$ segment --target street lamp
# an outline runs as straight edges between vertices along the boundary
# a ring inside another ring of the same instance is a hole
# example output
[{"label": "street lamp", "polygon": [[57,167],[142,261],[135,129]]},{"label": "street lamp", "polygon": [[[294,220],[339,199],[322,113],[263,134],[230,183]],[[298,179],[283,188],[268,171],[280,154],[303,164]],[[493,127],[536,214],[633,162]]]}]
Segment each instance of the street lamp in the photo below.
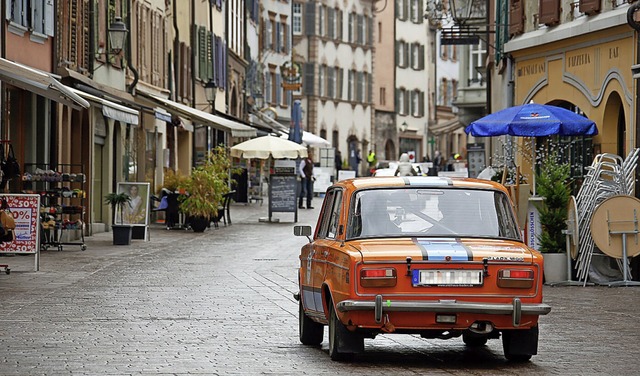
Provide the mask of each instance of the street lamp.
[{"label": "street lamp", "polygon": [[458,25],[462,25],[470,23],[482,23],[486,22],[487,6],[487,0],[449,0],[452,17],[454,21]]},{"label": "street lamp", "polygon": [[408,125],[406,121],[404,121],[400,126],[400,131],[403,133],[407,131],[408,127]]},{"label": "street lamp", "polygon": [[205,86],[204,85],[206,99],[208,103],[212,104],[212,113],[215,106],[216,94],[217,86],[214,81],[215,80],[209,79]]},{"label": "street lamp", "polygon": [[123,50],[128,32],[127,28],[121,17],[115,17],[114,21],[110,25],[108,29],[108,35],[111,51],[106,55],[117,55]]}]

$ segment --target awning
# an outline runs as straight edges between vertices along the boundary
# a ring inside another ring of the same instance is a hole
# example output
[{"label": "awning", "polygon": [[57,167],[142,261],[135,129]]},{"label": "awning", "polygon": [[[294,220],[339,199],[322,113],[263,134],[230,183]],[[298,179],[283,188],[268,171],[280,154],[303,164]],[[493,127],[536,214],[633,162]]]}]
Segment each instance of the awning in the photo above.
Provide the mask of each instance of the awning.
[{"label": "awning", "polygon": [[253,126],[265,132],[270,133],[275,133],[279,135],[283,132],[279,129],[268,123],[260,117],[253,113],[249,115],[249,123]]},{"label": "awning", "polygon": [[0,57],[0,81],[23,89],[76,109],[89,108],[90,104],[56,79],[52,75],[18,63],[12,62]]},{"label": "awning", "polygon": [[232,137],[256,137],[257,133],[255,128],[242,124],[236,121],[217,116],[185,105],[180,103],[176,102],[141,91],[137,92],[151,99],[152,99],[163,106],[170,112],[174,112],[178,114],[189,118],[204,125],[230,132]]},{"label": "awning", "polygon": [[93,95],[77,89],[70,88],[73,92],[91,102],[99,104],[102,108],[103,115],[109,118],[125,123],[133,125],[139,125],[139,111],[135,110]]},{"label": "awning", "polygon": [[62,76],[64,78],[72,79],[74,88],[93,95],[100,98],[105,98],[111,101],[117,101],[119,104],[131,109],[135,109],[146,112],[150,114],[154,113],[153,108],[145,106],[137,102],[135,97],[130,93],[95,81],[83,75],[68,68],[64,68],[58,71]]},{"label": "awning", "polygon": [[429,132],[435,135],[438,135],[451,132],[463,127],[458,118],[439,123],[429,127]]}]

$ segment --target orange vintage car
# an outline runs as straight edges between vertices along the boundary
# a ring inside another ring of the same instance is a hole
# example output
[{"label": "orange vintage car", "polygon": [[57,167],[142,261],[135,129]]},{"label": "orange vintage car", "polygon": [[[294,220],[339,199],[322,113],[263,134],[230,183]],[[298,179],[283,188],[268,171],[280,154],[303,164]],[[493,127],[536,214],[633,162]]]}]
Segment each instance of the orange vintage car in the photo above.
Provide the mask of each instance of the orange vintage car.
[{"label": "orange vintage car", "polygon": [[538,316],[550,313],[551,307],[542,302],[543,256],[523,243],[509,195],[502,185],[484,180],[417,176],[413,177],[372,177],[343,180],[328,188],[313,236],[310,226],[294,226],[295,235],[309,237],[309,243],[303,246],[300,253],[299,290],[295,297],[299,302],[299,340],[306,345],[322,344],[325,324],[329,326],[329,353],[332,360],[350,359],[353,354],[364,351],[364,338],[372,338],[381,333],[418,334],[426,338],[461,338],[467,346],[483,346],[490,339],[502,338],[505,358],[516,361],[526,361],[538,352]]}]

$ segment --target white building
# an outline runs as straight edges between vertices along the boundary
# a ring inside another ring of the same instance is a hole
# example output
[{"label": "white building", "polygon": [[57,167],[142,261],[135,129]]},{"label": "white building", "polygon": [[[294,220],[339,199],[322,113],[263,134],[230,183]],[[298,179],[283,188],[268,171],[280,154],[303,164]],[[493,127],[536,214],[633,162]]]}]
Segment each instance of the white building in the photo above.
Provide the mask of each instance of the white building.
[{"label": "white building", "polygon": [[293,1],[292,8],[293,58],[294,62],[301,64],[303,74],[301,91],[294,93],[294,99],[301,99],[303,108],[303,129],[329,140],[333,147],[341,151],[342,157],[350,169],[357,170],[359,176],[366,172],[366,163],[357,163],[358,154],[364,161],[372,139],[371,135],[373,116],[372,90],[373,46],[373,0],[324,0],[322,1]]},{"label": "white building", "polygon": [[427,93],[429,82],[425,64],[428,42],[428,23],[424,21],[423,0],[396,0],[395,5],[396,15],[395,19],[396,31],[395,43],[396,79],[395,85],[396,121],[400,130],[399,137],[399,154],[406,152],[413,152],[416,159],[421,160],[425,154],[423,139],[427,132],[428,125],[427,102],[428,98]]}]

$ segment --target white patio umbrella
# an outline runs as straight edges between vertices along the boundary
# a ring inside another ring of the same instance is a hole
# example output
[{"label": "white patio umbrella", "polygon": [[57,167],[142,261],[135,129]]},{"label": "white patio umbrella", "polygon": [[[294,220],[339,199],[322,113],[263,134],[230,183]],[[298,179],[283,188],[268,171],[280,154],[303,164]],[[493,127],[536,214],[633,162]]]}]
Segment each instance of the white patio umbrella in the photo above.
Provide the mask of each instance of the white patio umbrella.
[{"label": "white patio umbrella", "polygon": [[252,139],[241,143],[231,147],[230,151],[231,157],[245,158],[250,159],[254,158],[259,159],[267,159],[271,157],[275,159],[281,159],[285,158],[294,159],[307,156],[307,147],[288,140],[268,135]]},{"label": "white patio umbrella", "polygon": [[[302,138],[302,144],[307,146],[318,147],[329,147],[331,146],[330,142],[323,138],[307,131],[303,131]],[[283,132],[281,138],[288,139],[288,132]]]}]

